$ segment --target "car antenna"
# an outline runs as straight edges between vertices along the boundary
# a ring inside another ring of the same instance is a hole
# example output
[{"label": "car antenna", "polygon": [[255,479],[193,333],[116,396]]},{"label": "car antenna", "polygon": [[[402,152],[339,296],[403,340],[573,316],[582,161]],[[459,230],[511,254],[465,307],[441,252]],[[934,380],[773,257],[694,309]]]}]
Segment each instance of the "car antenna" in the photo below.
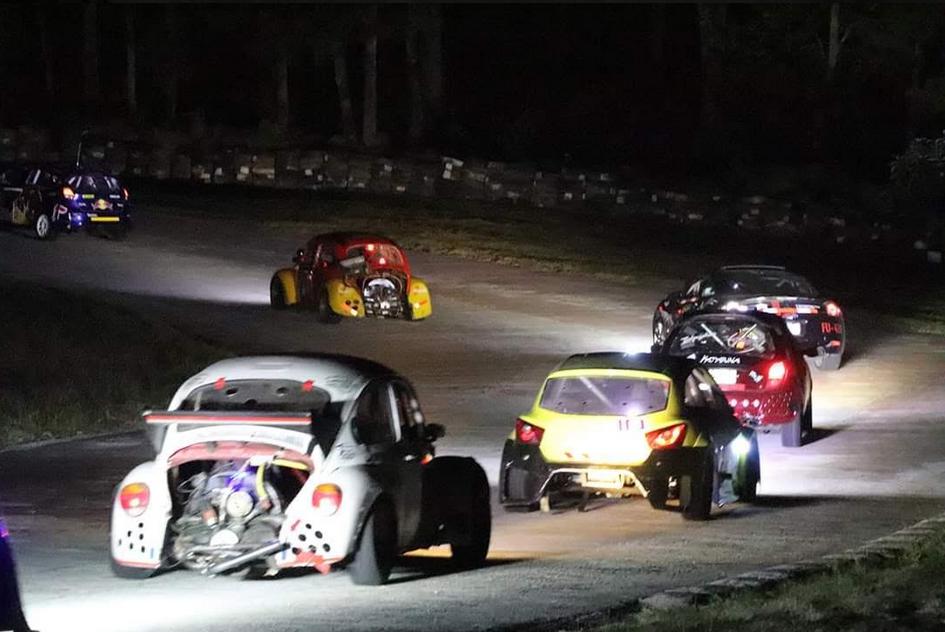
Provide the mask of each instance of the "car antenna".
[{"label": "car antenna", "polygon": [[79,142],[77,148],[75,164],[75,168],[78,170],[81,166],[82,145],[89,131],[88,129],[85,129],[81,132]]}]

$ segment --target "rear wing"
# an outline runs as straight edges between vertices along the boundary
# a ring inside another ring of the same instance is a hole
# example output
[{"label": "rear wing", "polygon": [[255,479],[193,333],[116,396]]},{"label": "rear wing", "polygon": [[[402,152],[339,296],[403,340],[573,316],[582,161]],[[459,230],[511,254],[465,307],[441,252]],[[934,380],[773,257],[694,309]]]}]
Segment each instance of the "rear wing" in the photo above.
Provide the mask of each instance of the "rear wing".
[{"label": "rear wing", "polygon": [[150,438],[156,452],[160,452],[169,431],[178,436],[183,433],[189,436],[191,432],[205,431],[212,432],[213,427],[246,428],[241,433],[258,431],[273,437],[279,437],[288,440],[290,436],[299,437],[299,433],[303,433],[307,436],[306,443],[310,443],[313,438],[313,418],[310,412],[293,412],[221,411],[159,411],[147,410],[142,413],[142,417],[147,427]]}]

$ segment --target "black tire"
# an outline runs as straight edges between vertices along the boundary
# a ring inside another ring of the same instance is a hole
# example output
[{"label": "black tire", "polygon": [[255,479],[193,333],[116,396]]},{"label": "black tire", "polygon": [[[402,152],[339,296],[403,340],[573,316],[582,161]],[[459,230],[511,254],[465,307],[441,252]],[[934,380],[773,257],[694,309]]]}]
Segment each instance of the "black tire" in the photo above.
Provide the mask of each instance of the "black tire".
[{"label": "black tire", "polygon": [[810,438],[813,432],[812,407],[812,399],[809,399],[802,420],[802,426],[801,430],[803,438],[808,439]]},{"label": "black tire", "polygon": [[792,448],[801,447],[803,443],[803,419],[804,413],[798,413],[792,421],[783,425],[781,432],[781,443],[783,447],[788,447]]},{"label": "black tire", "polygon": [[283,310],[287,308],[287,305],[284,288],[282,281],[277,277],[273,277],[270,284],[270,304],[272,308],[279,310]]},{"label": "black tire", "polygon": [[56,230],[49,214],[45,212],[37,212],[34,217],[32,222],[32,226],[34,234],[39,240],[51,240],[55,238],[56,234]]},{"label": "black tire", "polygon": [[827,371],[833,371],[838,370],[841,366],[843,353],[826,353],[820,352],[814,359],[814,366],[820,370]]},{"label": "black tire", "polygon": [[464,484],[467,485],[465,497],[466,507],[461,526],[466,528],[466,537],[460,542],[450,542],[453,563],[457,568],[468,569],[480,567],[486,559],[491,541],[491,517],[490,490],[486,474],[477,463],[469,459]]},{"label": "black tire", "polygon": [[735,493],[741,502],[751,503],[756,501],[757,497],[757,486],[760,480],[760,457],[758,445],[756,437],[752,437],[750,450],[746,456],[739,464],[736,476]]},{"label": "black tire", "polygon": [[656,510],[665,510],[668,498],[669,486],[669,481],[666,479],[657,479],[652,482],[647,498],[652,508]]},{"label": "black tire", "polygon": [[316,309],[316,313],[318,321],[327,324],[336,324],[340,322],[342,317],[335,312],[330,305],[327,289],[323,289],[319,294]]},{"label": "black tire", "polygon": [[[447,534],[454,566],[461,569],[480,567],[487,556],[491,538],[491,516],[490,487],[484,470],[473,458],[448,456],[436,458],[428,465],[424,474],[423,495],[424,519],[428,532],[438,533],[442,524],[442,532]],[[510,510],[531,508],[520,506]]]},{"label": "black tire", "polygon": [[397,552],[397,534],[396,517],[390,505],[382,500],[374,505],[363,527],[357,549],[348,568],[349,576],[355,585],[383,585],[389,578]]},{"label": "black tire", "polygon": [[696,472],[681,477],[680,486],[680,508],[683,519],[691,521],[704,521],[710,519],[713,496],[713,491],[715,476],[714,459],[711,447],[705,450]]},{"label": "black tire", "polygon": [[659,312],[654,313],[652,330],[653,340],[653,345],[654,349],[662,346],[669,328],[662,317]]}]

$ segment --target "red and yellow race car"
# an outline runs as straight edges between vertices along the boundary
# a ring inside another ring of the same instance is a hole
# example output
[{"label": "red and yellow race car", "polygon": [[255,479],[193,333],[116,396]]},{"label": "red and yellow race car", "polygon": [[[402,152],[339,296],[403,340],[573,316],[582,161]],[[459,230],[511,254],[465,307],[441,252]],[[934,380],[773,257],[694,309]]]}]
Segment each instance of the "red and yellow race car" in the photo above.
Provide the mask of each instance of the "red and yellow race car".
[{"label": "red and yellow race car", "polygon": [[270,282],[270,301],[273,308],[282,309],[293,305],[315,309],[320,322],[337,323],[344,317],[403,318],[409,320],[421,320],[431,315],[432,305],[429,290],[424,281],[412,275],[405,252],[392,240],[377,235],[348,232],[336,232],[314,236],[293,258],[294,265],[277,271]]}]

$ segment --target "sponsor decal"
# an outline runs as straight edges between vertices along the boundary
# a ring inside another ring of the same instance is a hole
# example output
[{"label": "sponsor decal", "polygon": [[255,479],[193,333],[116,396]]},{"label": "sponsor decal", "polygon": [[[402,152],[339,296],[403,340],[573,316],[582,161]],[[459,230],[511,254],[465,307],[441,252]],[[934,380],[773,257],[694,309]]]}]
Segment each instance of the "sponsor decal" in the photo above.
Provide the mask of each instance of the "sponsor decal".
[{"label": "sponsor decal", "polygon": [[719,356],[704,356],[699,359],[700,364],[715,365],[741,365],[741,358],[737,357]]}]

